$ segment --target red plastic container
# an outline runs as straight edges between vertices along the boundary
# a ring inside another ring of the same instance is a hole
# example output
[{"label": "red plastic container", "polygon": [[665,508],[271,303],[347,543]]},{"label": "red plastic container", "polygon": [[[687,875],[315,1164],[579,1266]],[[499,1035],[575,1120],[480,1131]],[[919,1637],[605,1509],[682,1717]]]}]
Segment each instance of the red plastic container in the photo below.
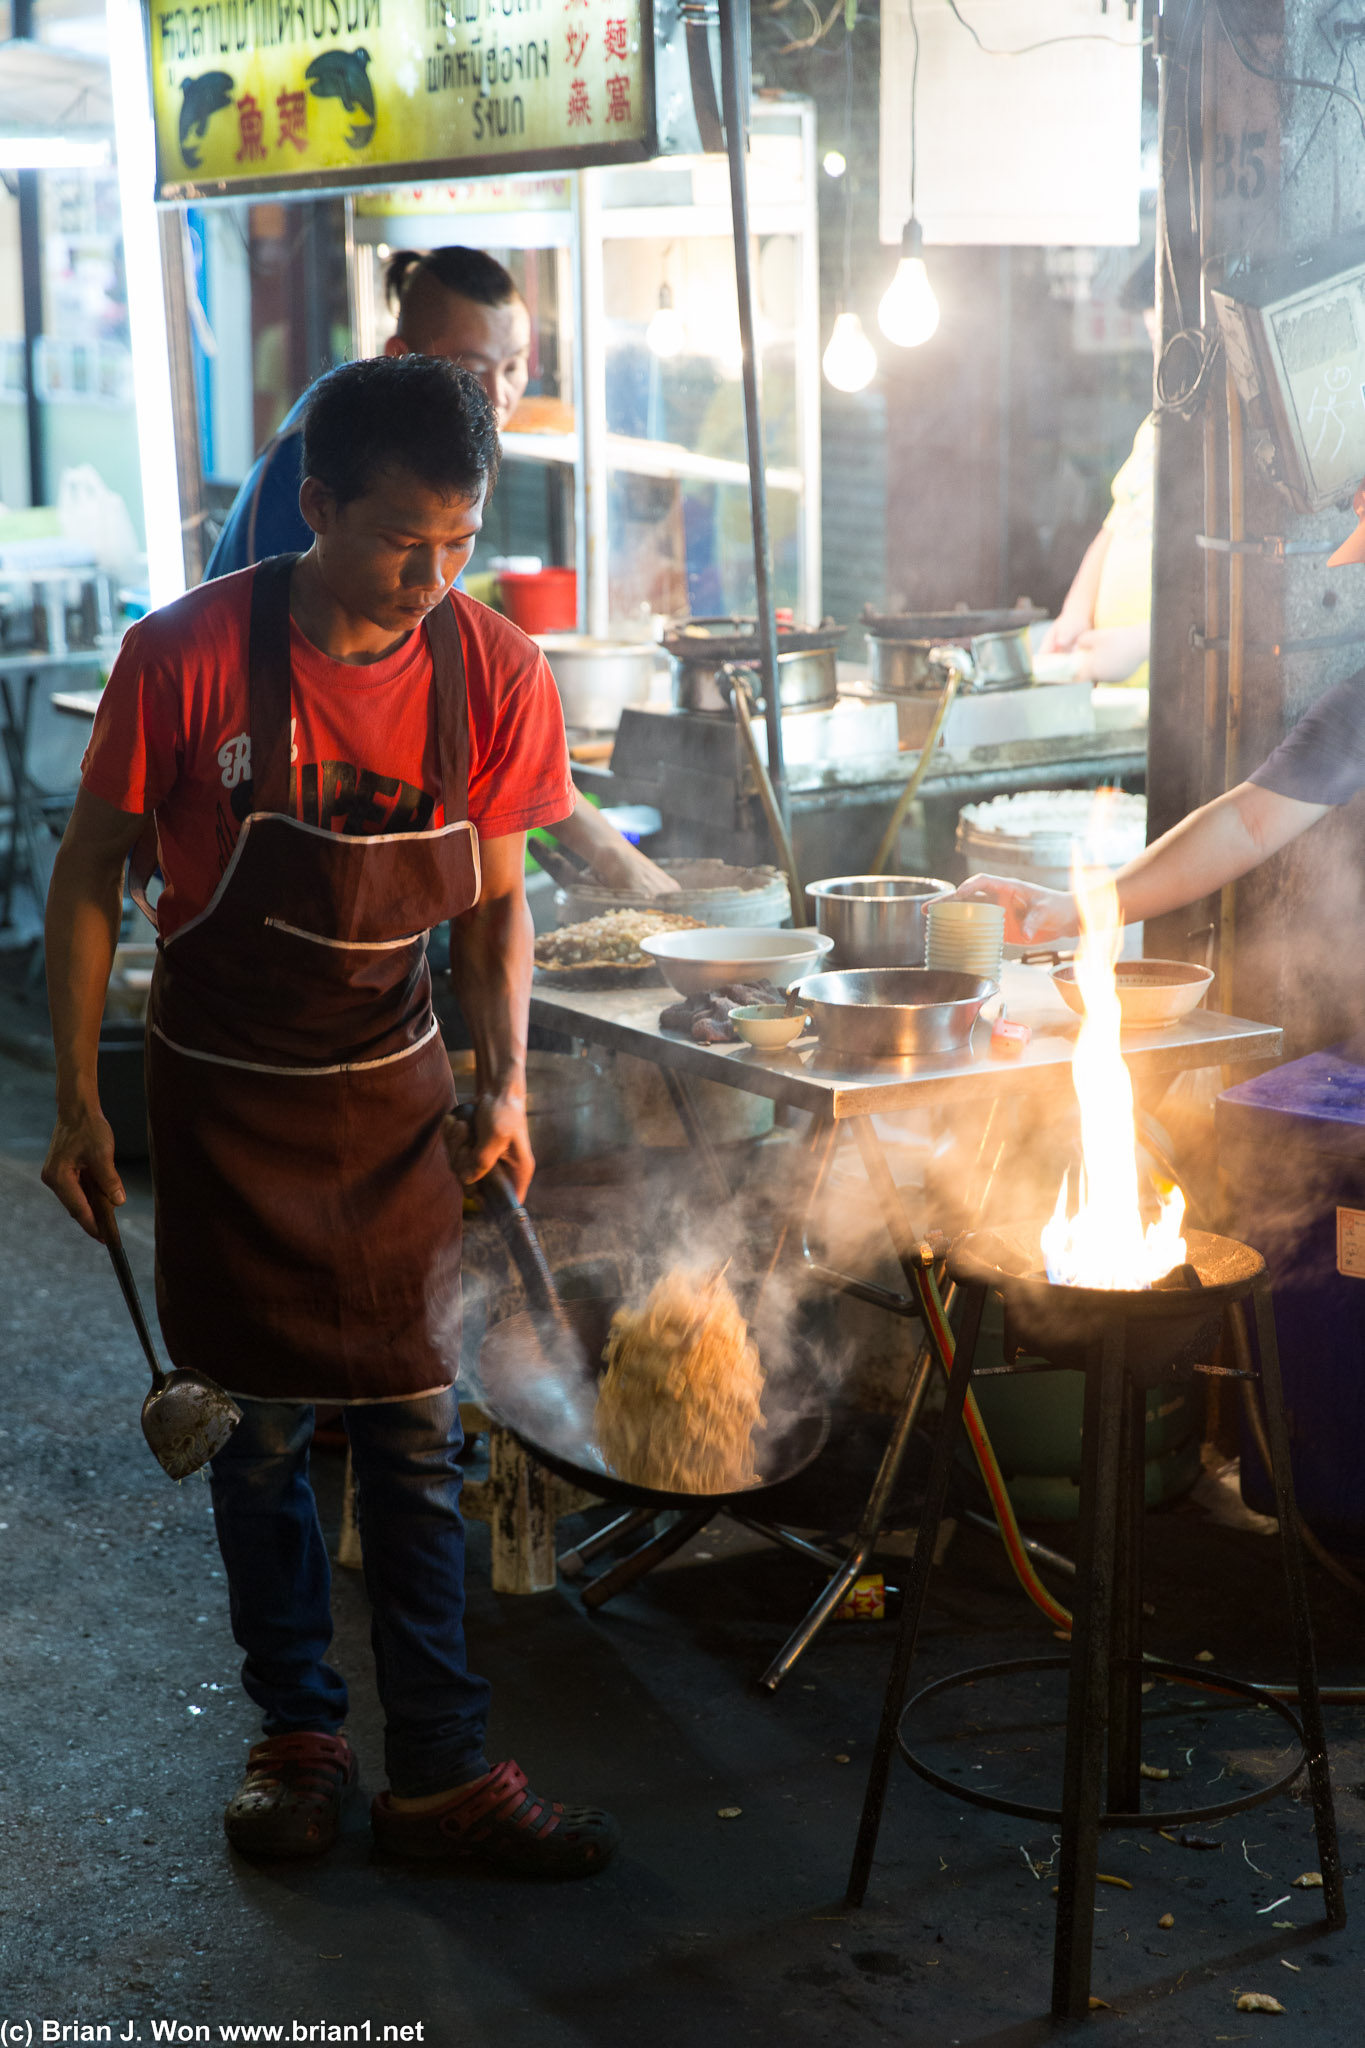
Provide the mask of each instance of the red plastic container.
[{"label": "red plastic container", "polygon": [[531,573],[507,571],[500,574],[499,582],[505,614],[526,633],[532,634],[575,629],[577,624],[577,587],[576,570],[568,567],[550,567]]}]

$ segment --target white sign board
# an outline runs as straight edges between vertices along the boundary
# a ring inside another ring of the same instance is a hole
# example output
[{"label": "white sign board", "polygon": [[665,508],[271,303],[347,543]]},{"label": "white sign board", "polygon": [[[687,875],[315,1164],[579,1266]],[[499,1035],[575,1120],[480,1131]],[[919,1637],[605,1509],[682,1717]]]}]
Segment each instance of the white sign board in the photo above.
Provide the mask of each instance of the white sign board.
[{"label": "white sign board", "polygon": [[880,240],[898,244],[910,210],[911,92],[915,25],[920,45],[917,93],[917,211],[927,242],[943,244],[1129,246],[1138,244],[1141,141],[1141,6],[1127,0],[956,0],[912,0],[891,0],[883,0],[881,52]]}]

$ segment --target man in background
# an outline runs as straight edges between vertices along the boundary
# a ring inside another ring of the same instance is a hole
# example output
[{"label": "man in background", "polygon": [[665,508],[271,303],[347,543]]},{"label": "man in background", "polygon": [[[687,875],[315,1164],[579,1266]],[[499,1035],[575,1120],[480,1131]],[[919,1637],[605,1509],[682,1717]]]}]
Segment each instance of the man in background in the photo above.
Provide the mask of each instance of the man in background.
[{"label": "man in background", "polygon": [[[389,259],[385,273],[385,297],[397,316],[397,330],[384,345],[387,356],[415,354],[442,357],[472,374],[487,396],[500,434],[505,430],[529,383],[531,316],[508,270],[487,252],[455,245],[424,252],[400,250]],[[215,579],[278,554],[307,552],[314,538],[300,510],[303,420],[312,389],[299,398],[259,457],[239,491],[207,564],[205,580]],[[644,897],[674,892],[677,884],[619,833],[579,794],[572,815],[555,826],[552,836],[588,866],[594,879],[609,888]]]}]

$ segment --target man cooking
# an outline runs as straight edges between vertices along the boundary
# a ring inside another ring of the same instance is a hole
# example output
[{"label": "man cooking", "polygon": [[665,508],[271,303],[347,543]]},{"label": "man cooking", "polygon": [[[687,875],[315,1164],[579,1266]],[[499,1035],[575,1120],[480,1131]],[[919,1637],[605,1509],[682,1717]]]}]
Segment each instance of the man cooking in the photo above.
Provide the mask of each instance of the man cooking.
[{"label": "man cooking", "polygon": [[[385,354],[399,357],[411,353],[443,357],[470,372],[482,386],[503,431],[524,395],[529,378],[531,324],[529,312],[506,268],[485,251],[451,245],[424,253],[402,249],[389,258],[385,273],[386,298],[397,317],[397,330],[385,345]],[[311,393],[305,393],[286,417],[239,490],[209,560],[205,578],[213,579],[283,552],[307,550],[312,538],[298,504],[302,477],[302,421]],[[647,897],[674,891],[677,883],[631,844],[574,791],[572,812],[556,824],[553,836],[588,865],[595,880],[618,891]]]},{"label": "man cooking", "polygon": [[[212,1465],[213,1504],[247,1690],[265,1726],[224,1819],[232,1843],[261,1858],[315,1854],[331,1844],[358,1765],[343,1733],[347,1686],[330,1664],[329,1565],[306,1468],[315,1402],[341,1403],[356,1471],[389,1785],[371,1807],[380,1846],[433,1861],[479,1860],[525,1876],[578,1876],[603,1867],[617,1839],[611,1817],[537,1797],[513,1762],[490,1769],[482,1749],[489,1687],[466,1668],[456,1393],[461,1190],[500,1162],[520,1193],[534,1172],[525,1116],[525,1053],[532,952],[522,877],[526,829],[563,818],[573,800],[557,694],[534,643],[453,587],[472,550],[499,461],[495,414],[475,379],[445,360],[409,354],[343,366],[316,385],[304,418],[302,506],[312,545],[198,589],[130,630],[104,693],[48,897],[47,967],[57,1064],[57,1119],[43,1178],[89,1235],[98,1235],[89,1189],[118,1205],[124,1197],[95,1079],[99,1026],[121,913],[124,862],[152,826],[162,880],[147,1062],[160,1321],[173,1362],[205,1370],[238,1398],[244,1418]],[[474,1039],[478,1095],[472,1132],[453,1136],[451,1074],[432,1011],[425,933],[452,919],[452,977]]]}]

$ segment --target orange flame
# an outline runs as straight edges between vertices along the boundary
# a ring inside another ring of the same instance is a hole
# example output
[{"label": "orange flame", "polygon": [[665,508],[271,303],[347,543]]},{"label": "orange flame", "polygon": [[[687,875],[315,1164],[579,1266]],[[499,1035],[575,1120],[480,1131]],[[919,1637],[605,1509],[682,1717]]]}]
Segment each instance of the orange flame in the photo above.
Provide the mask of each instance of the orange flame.
[{"label": "orange flame", "polygon": [[1055,1282],[1101,1289],[1145,1289],[1185,1260],[1185,1244],[1181,1231],[1186,1201],[1179,1187],[1157,1184],[1160,1217],[1144,1229],[1139,1194],[1132,1082],[1120,1050],[1121,1013],[1114,971],[1122,930],[1117,891],[1108,869],[1084,865],[1078,849],[1073,856],[1072,883],[1080,913],[1081,937],[1075,960],[1075,976],[1085,1006],[1073,1061],[1073,1079],[1081,1111],[1082,1155],[1078,1209],[1068,1216],[1069,1174],[1063,1178],[1054,1212],[1040,1239],[1049,1278]]}]

